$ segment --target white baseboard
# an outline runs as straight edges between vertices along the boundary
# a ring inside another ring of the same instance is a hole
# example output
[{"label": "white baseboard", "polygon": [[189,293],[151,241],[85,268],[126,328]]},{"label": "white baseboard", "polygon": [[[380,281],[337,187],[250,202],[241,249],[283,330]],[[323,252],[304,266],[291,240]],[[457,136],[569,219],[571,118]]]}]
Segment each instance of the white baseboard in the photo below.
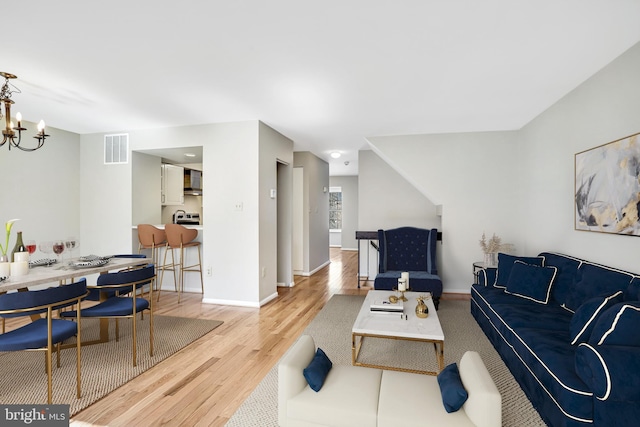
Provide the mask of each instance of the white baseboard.
[{"label": "white baseboard", "polygon": [[[277,287],[286,287],[290,288],[295,286],[295,281],[291,281],[293,282],[287,283],[289,284],[282,282],[277,283]],[[294,273],[295,275],[295,272]]]},{"label": "white baseboard", "polygon": [[255,308],[259,308],[264,305],[278,297],[278,293],[276,292],[261,300],[259,303],[249,301],[229,300],[218,299],[212,298],[203,298],[202,302],[208,304],[224,305],[233,306],[237,306]]},{"label": "white baseboard", "polygon": [[329,261],[328,259],[327,261],[319,266],[315,269],[310,272],[310,275],[312,275],[314,274],[331,263],[330,259]]},{"label": "white baseboard", "polygon": [[272,293],[272,294],[260,301],[260,306],[262,306],[275,299],[278,297],[278,293],[276,292]]},{"label": "white baseboard", "polygon": [[202,302],[208,304],[224,305],[233,306],[239,306],[243,307],[258,308],[260,307],[259,303],[252,302],[246,301],[227,300],[211,298],[203,298]]},{"label": "white baseboard", "polygon": [[342,250],[345,251],[358,251],[358,248],[348,248],[342,247]]},{"label": "white baseboard", "polygon": [[316,273],[318,271],[330,264],[331,262],[332,261],[328,260],[327,261],[310,272],[300,271],[294,271],[294,275],[298,275],[307,277],[312,275]]}]

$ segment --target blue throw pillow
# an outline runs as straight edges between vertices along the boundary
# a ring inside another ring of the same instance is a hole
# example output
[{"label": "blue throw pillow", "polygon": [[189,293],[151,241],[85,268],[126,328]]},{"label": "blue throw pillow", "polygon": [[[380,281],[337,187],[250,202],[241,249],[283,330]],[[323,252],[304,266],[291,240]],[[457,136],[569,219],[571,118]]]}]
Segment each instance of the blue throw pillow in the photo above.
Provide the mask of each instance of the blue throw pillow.
[{"label": "blue throw pillow", "polygon": [[579,307],[571,318],[570,327],[570,337],[572,346],[584,342],[588,342],[597,321],[600,316],[609,308],[618,303],[622,302],[623,298],[623,291],[618,291],[612,295],[596,297],[589,300],[584,303]]},{"label": "blue throw pillow", "polygon": [[461,408],[468,398],[468,394],[462,383],[457,365],[454,362],[446,367],[438,374],[437,378],[440,388],[444,407],[447,413],[455,412]]},{"label": "blue throw pillow", "polygon": [[545,267],[527,264],[519,260],[514,262],[506,287],[505,292],[511,294],[528,299],[541,304],[547,304],[551,293],[551,288],[557,273],[557,267]]},{"label": "blue throw pillow", "polygon": [[303,370],[303,374],[311,389],[317,392],[321,389],[328,374],[332,367],[332,363],[322,349],[318,348],[314,357],[307,367]]},{"label": "blue throw pillow", "polygon": [[640,302],[630,302],[615,304],[601,315],[597,321],[590,338],[589,343],[593,345],[612,345],[640,347],[640,333],[638,333],[638,325],[640,325]]},{"label": "blue throw pillow", "polygon": [[580,266],[576,273],[575,282],[572,292],[570,296],[565,303],[565,307],[573,311],[577,310],[586,301],[597,296],[608,294],[610,295],[618,291],[627,289],[634,278],[633,274],[597,264],[587,262],[583,262]]},{"label": "blue throw pillow", "polygon": [[493,286],[497,288],[506,288],[513,266],[516,261],[521,261],[527,264],[539,266],[542,266],[544,261],[544,257],[522,257],[514,256],[503,253],[498,253],[498,265],[495,282]]}]

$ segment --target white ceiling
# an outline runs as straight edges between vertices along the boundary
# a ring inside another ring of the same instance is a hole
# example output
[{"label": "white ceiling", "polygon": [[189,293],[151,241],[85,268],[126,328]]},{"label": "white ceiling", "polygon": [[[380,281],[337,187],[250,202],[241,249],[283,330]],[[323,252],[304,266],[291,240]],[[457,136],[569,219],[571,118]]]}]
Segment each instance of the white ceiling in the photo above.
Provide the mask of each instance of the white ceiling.
[{"label": "white ceiling", "polygon": [[[48,125],[79,133],[106,132],[170,126],[259,119],[295,141],[295,151],[309,150],[331,163],[331,174],[357,174],[357,151],[366,146],[366,137],[381,135],[518,129],[640,40],[640,0],[394,0],[325,0],[321,1],[281,0],[182,0],[116,0],[97,2],[82,0],[35,0],[14,2],[4,8],[11,17],[3,20],[2,64],[0,70],[18,75],[15,111],[21,111],[25,119],[36,122],[43,117]],[[332,150],[344,153],[337,161],[328,156]]]}]

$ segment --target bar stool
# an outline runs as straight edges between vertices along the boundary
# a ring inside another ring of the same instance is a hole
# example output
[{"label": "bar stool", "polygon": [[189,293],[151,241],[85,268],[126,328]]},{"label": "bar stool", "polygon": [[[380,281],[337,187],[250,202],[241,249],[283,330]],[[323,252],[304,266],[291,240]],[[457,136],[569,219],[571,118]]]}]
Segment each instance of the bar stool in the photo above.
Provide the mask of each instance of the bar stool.
[{"label": "bar stool", "polygon": [[[165,268],[161,265],[159,265],[159,252],[160,248],[165,247],[167,242],[165,230],[160,229],[150,224],[138,224],[138,230],[139,246],[138,251],[139,255],[143,250],[147,249],[151,250],[151,261],[156,267],[156,275],[158,270],[162,270]],[[162,282],[163,273],[159,281],[156,281],[157,300],[159,301]],[[174,272],[174,283],[175,281],[175,270]]]},{"label": "bar stool", "polygon": [[[167,241],[163,264],[163,270],[170,270],[174,271],[174,277],[176,267],[180,268],[180,276],[178,284],[178,304],[180,301],[181,294],[184,290],[184,272],[199,272],[201,283],[201,290],[203,294],[204,291],[201,261],[201,243],[193,240],[198,236],[198,230],[190,229],[178,224],[166,224],[165,229]],[[197,247],[198,253],[198,263],[190,265],[185,265],[185,249],[191,247]],[[174,252],[175,249],[180,249],[180,254],[179,263],[175,263]],[[171,252],[171,263],[167,265],[166,258],[169,251]]]}]

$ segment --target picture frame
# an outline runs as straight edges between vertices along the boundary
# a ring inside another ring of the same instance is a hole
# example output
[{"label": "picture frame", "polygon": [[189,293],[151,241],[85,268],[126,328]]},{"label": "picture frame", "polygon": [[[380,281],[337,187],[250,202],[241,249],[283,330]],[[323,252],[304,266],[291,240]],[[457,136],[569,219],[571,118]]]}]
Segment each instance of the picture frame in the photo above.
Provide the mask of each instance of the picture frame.
[{"label": "picture frame", "polygon": [[575,216],[574,223],[575,230],[627,235],[640,236],[640,223],[639,219],[640,201],[640,133],[637,133],[575,154],[574,211]]}]

